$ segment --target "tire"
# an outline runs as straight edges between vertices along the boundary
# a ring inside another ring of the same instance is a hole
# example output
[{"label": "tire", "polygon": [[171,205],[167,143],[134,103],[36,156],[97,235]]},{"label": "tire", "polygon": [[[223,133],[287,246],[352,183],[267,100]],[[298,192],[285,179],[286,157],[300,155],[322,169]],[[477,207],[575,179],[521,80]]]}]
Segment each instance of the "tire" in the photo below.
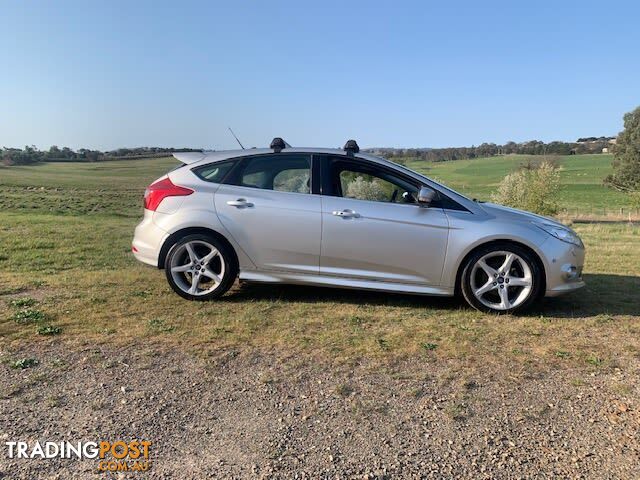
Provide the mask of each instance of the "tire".
[{"label": "tire", "polygon": [[489,313],[507,314],[526,310],[541,296],[543,285],[543,273],[536,259],[526,249],[514,244],[506,242],[494,244],[479,248],[467,259],[460,279],[460,288],[467,303],[475,309]]},{"label": "tire", "polygon": [[[234,254],[229,247],[211,235],[201,234],[192,234],[179,239],[170,249],[165,260],[165,273],[169,284],[174,291],[183,298],[194,301],[205,301],[215,299],[226,293],[233,284],[238,274],[238,264]],[[194,289],[193,283],[195,279],[196,284]]]}]

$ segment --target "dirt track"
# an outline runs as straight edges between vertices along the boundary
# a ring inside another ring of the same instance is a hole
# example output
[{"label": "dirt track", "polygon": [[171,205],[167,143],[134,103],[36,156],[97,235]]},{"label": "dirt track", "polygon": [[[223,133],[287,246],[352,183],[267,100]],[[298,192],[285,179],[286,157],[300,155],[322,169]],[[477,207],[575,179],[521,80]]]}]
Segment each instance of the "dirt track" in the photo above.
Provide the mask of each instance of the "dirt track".
[{"label": "dirt track", "polygon": [[[4,441],[109,440],[143,438],[153,441],[151,472],[114,476],[118,478],[548,478],[640,478],[639,363],[620,370],[594,372],[562,370],[532,374],[489,366],[473,369],[455,362],[444,364],[428,358],[389,365],[362,364],[333,366],[307,359],[287,358],[273,354],[227,351],[206,357],[148,346],[66,348],[52,343],[13,352],[3,351],[0,372],[0,434],[3,451],[0,460],[0,478],[104,478],[96,472],[97,461],[7,459]],[[8,359],[37,357],[39,365],[22,370],[7,367]]]}]

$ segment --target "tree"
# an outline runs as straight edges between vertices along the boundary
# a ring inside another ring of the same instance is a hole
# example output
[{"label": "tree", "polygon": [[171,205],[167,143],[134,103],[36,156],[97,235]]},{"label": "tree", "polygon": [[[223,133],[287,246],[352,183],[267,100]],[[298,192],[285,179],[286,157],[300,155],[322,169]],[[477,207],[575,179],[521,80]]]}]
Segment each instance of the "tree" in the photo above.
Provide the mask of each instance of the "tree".
[{"label": "tree", "polygon": [[624,130],[618,135],[616,143],[614,147],[614,158],[613,163],[614,173],[605,179],[605,183],[613,188],[624,191],[631,192],[640,191],[640,106],[624,115]]}]

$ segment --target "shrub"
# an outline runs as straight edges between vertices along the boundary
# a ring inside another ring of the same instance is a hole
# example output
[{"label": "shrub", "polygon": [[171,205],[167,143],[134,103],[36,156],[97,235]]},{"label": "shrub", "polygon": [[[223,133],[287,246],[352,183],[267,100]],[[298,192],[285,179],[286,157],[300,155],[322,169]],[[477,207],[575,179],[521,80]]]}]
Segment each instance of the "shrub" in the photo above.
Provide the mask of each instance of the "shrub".
[{"label": "shrub", "polygon": [[358,176],[347,184],[346,196],[350,198],[356,198],[362,200],[383,201],[389,198],[382,184],[375,180],[369,181],[365,180],[362,176]]},{"label": "shrub", "polygon": [[559,168],[546,160],[535,166],[530,166],[508,174],[499,185],[497,190],[491,197],[492,201],[507,206],[524,210],[543,215],[555,215],[558,211],[557,195],[560,187],[560,175]]},{"label": "shrub", "polygon": [[306,172],[302,174],[297,171],[293,170],[292,171],[279,174],[277,179],[274,179],[274,189],[287,192],[310,193],[310,187],[309,182],[310,176]]}]

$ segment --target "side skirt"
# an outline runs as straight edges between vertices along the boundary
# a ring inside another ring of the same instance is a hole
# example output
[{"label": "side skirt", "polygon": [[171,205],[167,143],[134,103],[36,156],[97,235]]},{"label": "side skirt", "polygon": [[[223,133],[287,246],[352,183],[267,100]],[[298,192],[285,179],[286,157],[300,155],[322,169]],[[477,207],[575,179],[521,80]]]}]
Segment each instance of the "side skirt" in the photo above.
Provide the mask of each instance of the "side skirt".
[{"label": "side skirt", "polygon": [[347,288],[370,290],[443,296],[454,296],[454,290],[448,288],[385,282],[356,279],[352,279],[316,274],[301,274],[278,272],[270,272],[251,270],[241,270],[239,277],[242,281],[266,283],[277,283],[307,285]]}]

